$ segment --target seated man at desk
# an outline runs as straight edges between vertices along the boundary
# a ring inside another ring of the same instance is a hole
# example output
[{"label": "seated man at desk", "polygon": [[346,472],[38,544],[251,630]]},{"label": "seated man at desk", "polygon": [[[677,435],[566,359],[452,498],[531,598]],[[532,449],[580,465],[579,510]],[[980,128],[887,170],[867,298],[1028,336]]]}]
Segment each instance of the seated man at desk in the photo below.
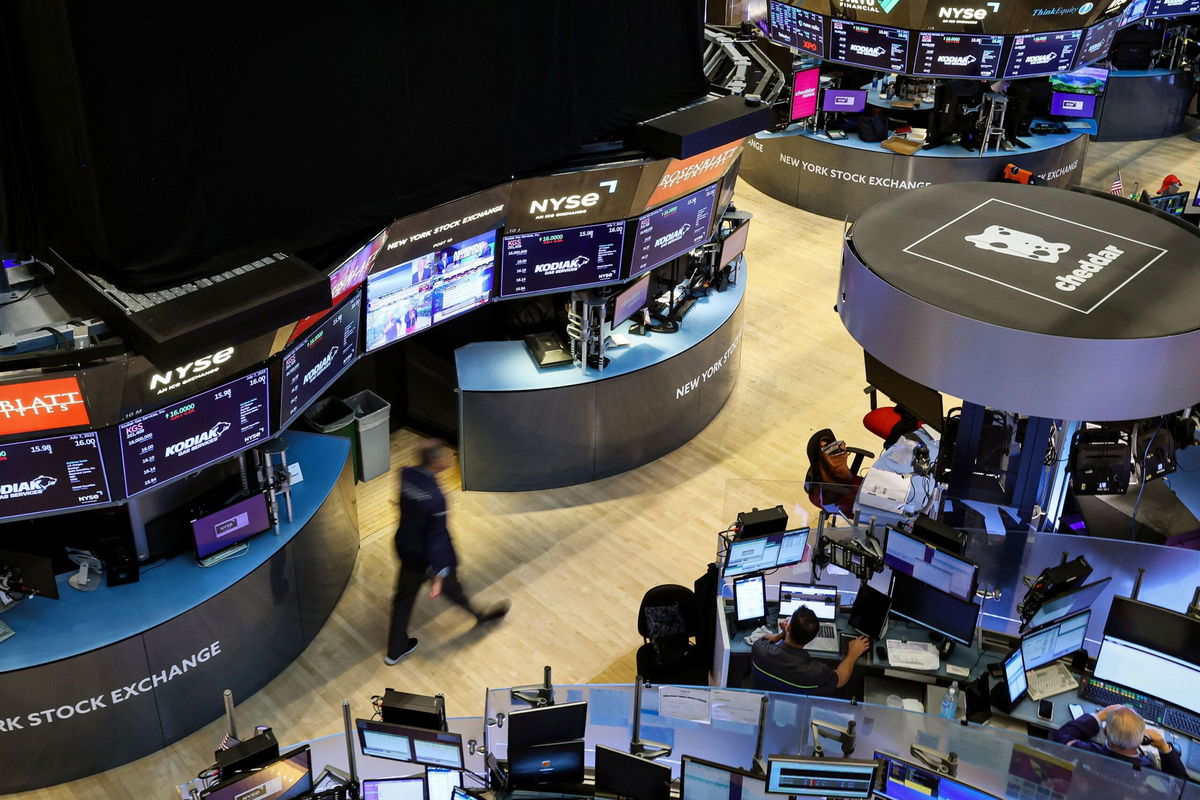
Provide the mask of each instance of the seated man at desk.
[{"label": "seated man at desk", "polygon": [[[1091,714],[1084,714],[1061,727],[1052,737],[1054,741],[1126,761],[1144,767],[1154,767],[1149,757],[1139,749],[1145,735],[1160,753],[1161,769],[1164,773],[1187,780],[1188,776],[1177,748],[1165,741],[1162,731],[1147,727],[1144,720],[1135,710],[1123,705],[1112,705]],[[1093,738],[1100,730],[1103,724],[1105,744],[1093,742]]]},{"label": "seated man at desk", "polygon": [[804,648],[819,632],[820,623],[813,611],[806,606],[800,606],[789,619],[780,620],[781,633],[761,636],[752,646],[752,685],[754,689],[823,696],[830,696],[849,682],[855,663],[869,647],[869,639],[861,636],[849,642],[846,655],[835,669],[811,658]]}]

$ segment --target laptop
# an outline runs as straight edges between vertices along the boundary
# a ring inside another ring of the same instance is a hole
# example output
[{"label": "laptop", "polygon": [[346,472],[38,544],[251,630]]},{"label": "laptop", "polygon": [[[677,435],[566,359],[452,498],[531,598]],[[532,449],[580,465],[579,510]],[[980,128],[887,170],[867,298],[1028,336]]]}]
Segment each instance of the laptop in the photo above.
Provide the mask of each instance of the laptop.
[{"label": "laptop", "polygon": [[836,626],[836,620],[839,608],[837,586],[782,582],[779,586],[779,620],[789,618],[800,606],[806,606],[813,611],[820,623],[818,635],[805,647],[810,650],[825,652],[837,652],[839,648]]}]

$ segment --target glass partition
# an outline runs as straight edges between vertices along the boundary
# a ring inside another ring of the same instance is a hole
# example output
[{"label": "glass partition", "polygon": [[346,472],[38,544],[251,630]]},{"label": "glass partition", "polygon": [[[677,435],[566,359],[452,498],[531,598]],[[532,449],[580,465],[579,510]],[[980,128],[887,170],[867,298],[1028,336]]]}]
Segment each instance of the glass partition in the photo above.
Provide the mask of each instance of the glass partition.
[{"label": "glass partition", "polygon": [[[825,757],[843,757],[843,747],[836,735],[854,725],[853,758],[870,758],[876,750],[919,764],[911,749],[916,744],[934,755],[954,753],[958,760],[957,779],[1006,799],[1093,800],[1100,798],[1162,798],[1200,800],[1196,787],[1180,780],[1152,770],[1136,772],[1125,762],[989,725],[962,724],[936,716],[877,705],[793,695],[702,687],[654,686],[642,691],[641,738],[671,747],[670,754],[657,760],[670,765],[678,778],[680,757],[690,755],[735,767],[752,768],[758,738],[760,713],[763,717],[762,754],[813,754],[815,725],[824,731],[821,741]],[[586,764],[592,767],[597,743],[627,751],[631,738],[634,691],[631,685],[555,686],[555,704],[587,699]],[[512,699],[508,689],[489,691],[488,708],[508,713],[530,705]],[[507,754],[507,722],[490,730],[493,751],[503,760]]]},{"label": "glass partition", "polygon": [[[1020,620],[1016,608],[1026,594],[1025,580],[1060,562],[1065,554],[1069,560],[1082,555],[1093,569],[1089,582],[1109,577],[1113,578],[1095,602],[1086,645],[1095,656],[1113,595],[1129,596],[1140,568],[1145,569],[1140,600],[1184,613],[1194,589],[1200,582],[1200,551],[1144,543],[1056,533],[1006,532],[967,528],[966,557],[979,564],[979,588],[1000,595],[982,600],[981,629],[1012,636],[1019,635]],[[733,479],[727,481],[723,507],[727,524],[733,525],[739,511],[783,505],[789,516],[788,529],[810,525],[809,547],[815,550],[818,543],[816,510],[801,482]],[[803,563],[767,574],[768,598],[773,598],[780,580],[817,581],[838,586],[849,601],[857,594],[859,579],[833,566],[814,573],[810,553]],[[869,517],[861,516],[857,527],[843,518],[824,526],[822,533],[837,541],[853,537],[864,541],[871,532],[881,548],[886,545],[887,527],[901,518],[885,514],[877,516],[872,529]],[[871,578],[870,584],[886,592],[890,581],[889,569]],[[723,565],[724,543],[716,541],[717,553]],[[728,580],[724,590],[729,597]]]}]

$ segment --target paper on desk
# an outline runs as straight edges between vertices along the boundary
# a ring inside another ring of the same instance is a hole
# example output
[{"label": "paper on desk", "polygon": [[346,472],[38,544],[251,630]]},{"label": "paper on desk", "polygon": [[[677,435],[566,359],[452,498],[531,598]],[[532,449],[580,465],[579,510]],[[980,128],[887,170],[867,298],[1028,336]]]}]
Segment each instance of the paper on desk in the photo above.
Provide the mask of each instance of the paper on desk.
[{"label": "paper on desk", "polygon": [[753,725],[757,725],[761,708],[763,695],[757,693],[724,689],[712,689],[711,694],[711,720],[733,722]]},{"label": "paper on desk", "polygon": [[665,717],[701,722],[706,724],[710,723],[710,690],[681,687],[660,687],[659,692],[658,712],[660,716]]},{"label": "paper on desk", "polygon": [[940,663],[937,651],[930,643],[905,642],[895,639],[887,639],[887,658],[890,665],[915,670],[936,670]]}]

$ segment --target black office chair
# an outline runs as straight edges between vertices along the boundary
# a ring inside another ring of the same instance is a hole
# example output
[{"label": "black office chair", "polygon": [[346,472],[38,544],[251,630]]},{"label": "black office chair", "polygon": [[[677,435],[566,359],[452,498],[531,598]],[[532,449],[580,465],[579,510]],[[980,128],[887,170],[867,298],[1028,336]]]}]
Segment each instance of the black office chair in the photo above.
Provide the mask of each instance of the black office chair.
[{"label": "black office chair", "polygon": [[637,673],[652,683],[692,684],[705,685],[708,680],[708,665],[704,659],[702,649],[693,642],[699,628],[695,593],[686,587],[673,584],[663,584],[650,589],[644,594],[638,615],[638,630],[644,641],[636,655]]},{"label": "black office chair", "polygon": [[[831,515],[841,514],[848,519],[853,516],[853,507],[862,478],[858,473],[864,458],[869,457],[874,458],[874,453],[858,448],[846,447],[844,443],[828,452],[838,440],[831,429],[821,429],[811,436],[806,448],[809,464],[804,481],[804,487],[812,503],[820,509]],[[850,455],[855,457],[847,464]]]}]

